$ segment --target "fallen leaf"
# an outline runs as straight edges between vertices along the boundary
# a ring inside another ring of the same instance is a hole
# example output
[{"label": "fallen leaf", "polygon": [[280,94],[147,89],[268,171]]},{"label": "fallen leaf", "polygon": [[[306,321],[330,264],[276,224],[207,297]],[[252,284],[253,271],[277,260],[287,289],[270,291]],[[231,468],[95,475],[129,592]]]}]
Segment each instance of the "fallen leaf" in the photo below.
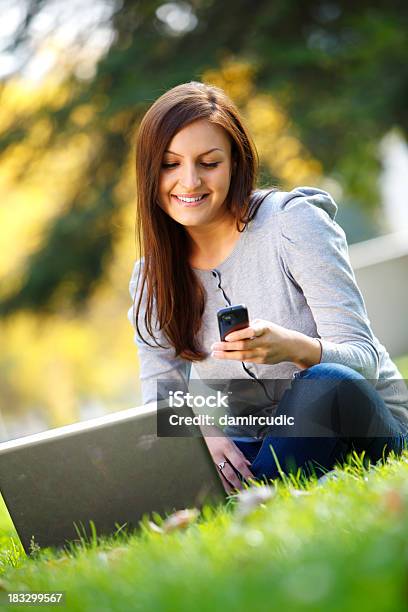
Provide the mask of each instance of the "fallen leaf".
[{"label": "fallen leaf", "polygon": [[404,502],[403,498],[401,494],[398,490],[392,489],[385,492],[383,498],[384,505],[387,510],[394,514],[401,514],[404,508]]},{"label": "fallen leaf", "polygon": [[190,509],[179,510],[167,517],[163,523],[162,528],[163,532],[168,533],[180,529],[185,529],[196,520],[199,515],[199,510],[194,508]]},{"label": "fallen leaf", "polygon": [[276,488],[268,485],[264,485],[260,486],[254,486],[242,491],[236,496],[237,498],[236,514],[240,519],[252,513],[257,507],[261,506],[266,502],[273,498],[276,494]]}]

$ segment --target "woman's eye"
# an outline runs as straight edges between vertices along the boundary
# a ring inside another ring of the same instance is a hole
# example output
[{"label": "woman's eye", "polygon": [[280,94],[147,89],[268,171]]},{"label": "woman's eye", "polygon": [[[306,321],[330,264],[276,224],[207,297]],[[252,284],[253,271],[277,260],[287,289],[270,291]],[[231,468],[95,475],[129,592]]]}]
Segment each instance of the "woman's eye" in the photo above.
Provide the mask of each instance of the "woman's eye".
[{"label": "woman's eye", "polygon": [[[206,163],[203,162],[201,165],[208,168],[214,168],[218,166],[220,162]],[[179,164],[176,163],[163,163],[162,166],[164,168],[169,169],[173,168]]]}]

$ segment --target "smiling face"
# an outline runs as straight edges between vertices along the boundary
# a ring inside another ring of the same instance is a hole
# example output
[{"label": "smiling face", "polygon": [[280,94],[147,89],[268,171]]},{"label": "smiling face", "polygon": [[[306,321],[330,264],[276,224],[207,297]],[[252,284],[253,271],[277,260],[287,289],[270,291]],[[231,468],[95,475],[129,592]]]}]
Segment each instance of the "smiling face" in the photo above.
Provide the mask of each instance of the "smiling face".
[{"label": "smiling face", "polygon": [[[225,201],[229,190],[231,177],[231,141],[226,131],[221,127],[211,123],[205,119],[198,119],[178,132],[170,142],[163,157],[159,183],[159,205],[170,217],[188,229],[214,225],[229,215],[225,205]],[[190,200],[204,195],[200,201],[182,201],[179,196],[184,196]]]}]

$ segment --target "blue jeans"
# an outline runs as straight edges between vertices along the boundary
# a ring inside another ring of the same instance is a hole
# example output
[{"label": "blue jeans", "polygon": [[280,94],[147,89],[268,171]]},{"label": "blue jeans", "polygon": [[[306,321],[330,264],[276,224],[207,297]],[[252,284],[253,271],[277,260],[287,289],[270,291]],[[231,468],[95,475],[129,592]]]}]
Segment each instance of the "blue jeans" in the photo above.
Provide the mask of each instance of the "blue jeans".
[{"label": "blue jeans", "polygon": [[[339,364],[326,363],[315,365],[296,374],[290,390],[286,391],[279,403],[276,414],[293,415],[295,424],[288,436],[282,433],[277,426],[271,426],[262,440],[256,439],[249,441],[233,438],[234,442],[252,463],[250,469],[256,478],[274,479],[280,477],[280,469],[285,473],[294,473],[301,467],[307,475],[315,473],[318,477],[334,467],[337,462],[345,461],[347,455],[354,450],[360,453],[364,451],[367,458],[374,462],[384,457],[392,450],[399,454],[408,443],[408,436],[402,424],[393,416],[381,397],[369,381],[351,368]],[[324,435],[309,437],[300,436],[305,419],[304,415],[311,416],[313,421],[323,427]],[[314,379],[322,382],[304,385],[296,381]],[[272,445],[280,466],[279,468],[271,451]]]}]

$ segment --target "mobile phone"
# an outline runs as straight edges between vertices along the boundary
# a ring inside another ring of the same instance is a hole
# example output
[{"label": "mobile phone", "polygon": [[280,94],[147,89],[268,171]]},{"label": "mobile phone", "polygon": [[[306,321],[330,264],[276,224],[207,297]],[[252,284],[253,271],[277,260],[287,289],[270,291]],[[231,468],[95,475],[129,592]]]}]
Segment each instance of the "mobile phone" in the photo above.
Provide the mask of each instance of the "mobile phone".
[{"label": "mobile phone", "polygon": [[217,315],[221,341],[225,341],[225,337],[230,333],[249,326],[248,310],[244,304],[239,304],[237,305],[231,306],[218,310]]}]

